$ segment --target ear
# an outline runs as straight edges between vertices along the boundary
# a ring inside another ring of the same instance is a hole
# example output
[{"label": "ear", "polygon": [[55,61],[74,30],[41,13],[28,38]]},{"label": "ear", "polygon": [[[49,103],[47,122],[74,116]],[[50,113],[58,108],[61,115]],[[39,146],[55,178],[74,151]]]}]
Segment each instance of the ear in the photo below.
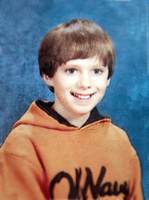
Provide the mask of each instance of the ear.
[{"label": "ear", "polygon": [[111,80],[110,77],[107,81],[107,88],[109,85]]},{"label": "ear", "polygon": [[53,78],[52,78],[45,74],[43,74],[42,78],[47,85],[49,86],[53,86]]}]

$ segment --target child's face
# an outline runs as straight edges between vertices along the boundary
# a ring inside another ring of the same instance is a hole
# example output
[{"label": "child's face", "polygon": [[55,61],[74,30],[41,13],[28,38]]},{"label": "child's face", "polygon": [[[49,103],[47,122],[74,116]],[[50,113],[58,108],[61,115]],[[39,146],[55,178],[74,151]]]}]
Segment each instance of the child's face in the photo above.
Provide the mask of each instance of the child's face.
[{"label": "child's face", "polygon": [[98,102],[100,102],[104,95],[110,80],[108,80],[108,67],[104,67],[95,56],[90,58],[82,59],[77,59],[71,60],[60,66],[55,73],[54,77],[50,78],[44,75],[44,79],[47,84],[54,87],[55,99],[54,107],[57,112],[61,113],[65,116],[76,117],[85,115],[89,114],[92,109],[96,106]]}]

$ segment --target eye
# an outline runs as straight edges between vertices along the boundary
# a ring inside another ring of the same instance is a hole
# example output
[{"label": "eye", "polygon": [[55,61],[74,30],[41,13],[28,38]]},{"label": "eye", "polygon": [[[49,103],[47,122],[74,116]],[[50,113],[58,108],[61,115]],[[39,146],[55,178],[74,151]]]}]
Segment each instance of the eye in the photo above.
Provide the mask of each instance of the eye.
[{"label": "eye", "polygon": [[99,68],[94,68],[96,69],[93,69],[94,74],[95,74],[99,75],[103,73],[103,70]]},{"label": "eye", "polygon": [[78,70],[74,68],[67,68],[69,69],[65,69],[65,72],[68,74],[73,74]]}]

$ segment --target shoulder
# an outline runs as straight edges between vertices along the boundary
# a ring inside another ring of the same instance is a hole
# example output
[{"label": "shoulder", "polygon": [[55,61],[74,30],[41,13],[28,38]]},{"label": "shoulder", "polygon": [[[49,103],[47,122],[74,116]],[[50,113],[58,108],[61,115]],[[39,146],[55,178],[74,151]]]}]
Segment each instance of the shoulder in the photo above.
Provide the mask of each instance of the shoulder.
[{"label": "shoulder", "polygon": [[1,147],[1,152],[3,152],[5,154],[15,156],[22,158],[30,157],[29,155],[35,154],[35,150],[31,140],[30,133],[27,126],[23,125],[22,125],[15,128],[10,132],[5,141]]},{"label": "shoulder", "polygon": [[29,166],[37,170],[38,172],[36,173],[42,172],[42,171],[38,157],[36,146],[35,142],[34,144],[33,142],[29,132],[28,131],[28,127],[24,125],[22,125],[13,129],[9,134],[0,149],[0,161],[2,164],[6,162],[7,165],[18,167]]},{"label": "shoulder", "polygon": [[125,130],[116,125],[111,122],[109,127],[109,131],[113,136],[114,137],[118,137],[124,140],[127,140],[128,142],[129,139],[127,134]]},{"label": "shoulder", "polygon": [[125,154],[129,153],[131,157],[132,156],[136,155],[136,152],[133,146],[133,145],[130,140],[128,134],[125,130],[112,123],[110,123],[109,129],[109,133],[111,141],[113,141],[113,143],[115,143],[119,146],[120,150],[125,152]]}]

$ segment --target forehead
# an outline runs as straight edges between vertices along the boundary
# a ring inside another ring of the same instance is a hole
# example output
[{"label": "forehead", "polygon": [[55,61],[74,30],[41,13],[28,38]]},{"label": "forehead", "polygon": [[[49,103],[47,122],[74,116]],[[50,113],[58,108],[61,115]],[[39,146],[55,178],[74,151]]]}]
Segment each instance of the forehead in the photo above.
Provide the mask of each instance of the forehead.
[{"label": "forehead", "polygon": [[90,65],[91,66],[99,65],[103,62],[100,62],[99,57],[98,59],[95,55],[94,57],[85,58],[81,59],[82,58],[77,59],[73,59],[66,62],[66,65],[73,66],[86,66]]}]

